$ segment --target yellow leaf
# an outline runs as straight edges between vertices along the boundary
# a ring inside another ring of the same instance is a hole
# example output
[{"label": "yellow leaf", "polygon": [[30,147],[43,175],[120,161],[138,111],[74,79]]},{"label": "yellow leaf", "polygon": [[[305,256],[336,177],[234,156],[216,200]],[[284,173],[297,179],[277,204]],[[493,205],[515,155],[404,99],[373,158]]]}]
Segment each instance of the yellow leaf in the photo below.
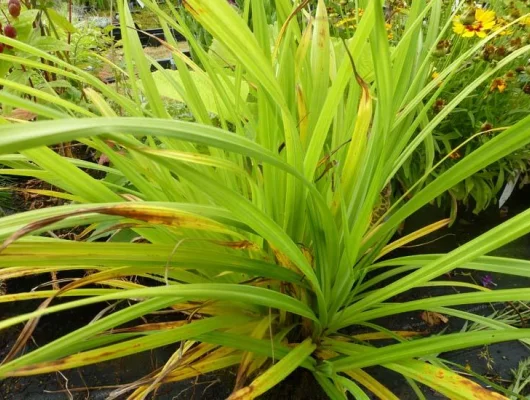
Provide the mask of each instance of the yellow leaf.
[{"label": "yellow leaf", "polygon": [[381,400],[400,400],[391,391],[370,375],[361,369],[355,369],[357,370],[347,371],[345,373],[356,381],[363,385],[365,387]]},{"label": "yellow leaf", "polygon": [[297,368],[312,354],[316,347],[309,338],[299,344],[277,363],[258,377],[248,386],[238,390],[231,395],[227,400],[251,400],[261,395],[287,377],[293,371]]},{"label": "yellow leaf", "polygon": [[453,400],[507,400],[507,398],[499,394],[486,389],[474,382],[450,370],[432,365],[421,361],[413,360],[385,365],[388,368],[426,385]]}]

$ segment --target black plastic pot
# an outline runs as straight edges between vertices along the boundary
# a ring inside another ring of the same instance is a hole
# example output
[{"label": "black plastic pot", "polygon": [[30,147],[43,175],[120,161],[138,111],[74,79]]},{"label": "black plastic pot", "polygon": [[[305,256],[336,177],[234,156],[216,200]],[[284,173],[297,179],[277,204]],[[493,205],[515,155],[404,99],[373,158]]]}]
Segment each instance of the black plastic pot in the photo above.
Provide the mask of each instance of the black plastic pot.
[{"label": "black plastic pot", "polygon": [[[162,28],[148,29],[140,30],[139,26],[135,25],[136,29],[138,29],[138,35],[143,47],[157,47],[161,45],[161,41],[165,41],[166,39],[164,32]],[[118,41],[122,39],[122,33],[120,28],[118,27],[111,30],[111,36],[113,37],[114,41]],[[184,41],[185,39],[181,34],[174,29],[170,29],[171,33],[173,37],[176,41]]]},{"label": "black plastic pot", "polygon": [[[169,69],[173,70],[177,69],[173,59],[171,58],[165,58],[163,59],[156,60],[161,67],[165,69]],[[103,81],[108,84],[116,82],[116,78],[113,76],[105,79]],[[151,71],[153,72],[157,70],[157,69],[153,64],[151,67]]]},{"label": "black plastic pot", "polygon": [[[170,69],[175,70],[176,68],[173,58],[166,58],[164,59],[160,59],[156,61],[160,64],[161,68],[162,67],[165,69]],[[153,64],[151,67],[151,71],[153,72],[157,70],[157,69]]]}]

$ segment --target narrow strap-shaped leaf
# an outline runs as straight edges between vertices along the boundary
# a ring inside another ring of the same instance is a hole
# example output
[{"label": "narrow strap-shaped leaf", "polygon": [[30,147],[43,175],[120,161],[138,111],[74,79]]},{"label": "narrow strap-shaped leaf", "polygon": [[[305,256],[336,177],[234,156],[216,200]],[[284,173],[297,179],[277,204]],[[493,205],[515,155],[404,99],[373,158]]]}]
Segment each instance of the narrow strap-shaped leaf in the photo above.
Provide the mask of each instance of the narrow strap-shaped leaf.
[{"label": "narrow strap-shaped leaf", "polygon": [[[272,342],[269,340],[252,338],[247,335],[234,334],[231,332],[209,332],[211,333],[201,334],[195,338],[201,342],[215,344],[225,347],[237,349],[268,357],[269,358],[277,360],[281,359],[288,355],[291,349],[287,346],[279,342]],[[312,358],[308,358],[300,364],[300,366],[314,372],[316,361]]]},{"label": "narrow strap-shaped leaf", "polygon": [[373,393],[381,400],[399,400],[399,398],[392,393],[386,386],[381,383],[371,375],[365,371],[361,369],[355,369],[353,370],[345,371],[346,375],[355,380],[367,388]]},{"label": "narrow strap-shaped leaf", "polygon": [[[420,283],[426,282],[476,258],[489,252],[517,238],[522,236],[530,231],[530,209],[507,221],[477,238],[456,249],[444,256],[430,263],[414,272],[375,292],[365,297],[354,305],[349,307],[339,318],[347,318],[353,315],[358,315],[360,311],[374,304],[385,300],[397,294],[405,291]],[[530,118],[527,118],[528,122],[530,125]]]},{"label": "narrow strap-shaped leaf", "polygon": [[486,302],[525,301],[530,301],[530,290],[526,289],[503,289],[499,290],[493,290],[432,297],[408,302],[395,304],[391,303],[385,304],[381,307],[352,315],[353,306],[348,307],[344,313],[345,317],[338,316],[332,325],[334,330],[337,326],[344,327],[359,322],[371,320],[385,316],[411,311],[428,309],[433,307],[462,305],[469,304],[478,304]]},{"label": "narrow strap-shaped leaf", "polygon": [[318,0],[315,18],[311,48],[312,85],[312,100],[309,106],[309,122],[309,132],[312,132],[323,106],[328,89],[330,80],[330,37],[328,17],[325,4],[323,0]]},{"label": "narrow strap-shaped leaf", "polygon": [[[3,240],[26,225],[36,220],[40,220],[55,217],[85,209],[111,206],[125,203],[98,203],[97,205],[75,204],[66,205],[50,208],[46,208],[24,212],[7,216],[0,219],[0,240]],[[204,205],[189,203],[163,202],[148,202],[151,206],[167,208],[192,213],[218,221],[220,223],[248,231],[250,229],[237,220],[229,211],[219,207],[210,205]],[[64,227],[94,223],[101,220],[101,216],[93,215],[79,217],[77,221],[68,220],[59,221],[52,227]]]},{"label": "narrow strap-shaped leaf", "polygon": [[37,349],[14,360],[7,364],[0,367],[0,374],[5,373],[14,369],[29,365],[36,363],[52,360],[63,356],[69,354],[69,349],[78,343],[88,339],[99,333],[116,326],[132,320],[147,313],[167,307],[175,302],[175,298],[153,298],[116,312],[101,319],[95,322],[63,336],[56,340],[42,346]]},{"label": "narrow strap-shaped leaf", "polygon": [[428,386],[444,396],[453,400],[507,400],[507,398],[497,393],[486,389],[473,381],[446,368],[442,368],[425,362],[413,360],[408,360],[397,363],[385,364],[386,367],[402,375]]},{"label": "narrow strap-shaped leaf", "polygon": [[426,226],[411,233],[403,237],[392,242],[386,246],[382,250],[377,257],[378,259],[391,252],[409,243],[414,241],[435,231],[447,226],[452,220],[446,218]]},{"label": "narrow strap-shaped leaf", "polygon": [[313,372],[313,376],[320,385],[327,395],[329,396],[330,400],[347,400],[346,393],[338,388],[334,381],[333,381],[328,377],[321,373],[317,371]]},{"label": "narrow strap-shaped leaf", "polygon": [[517,330],[502,330],[460,333],[438,336],[410,341],[384,347],[384,348],[368,350],[357,356],[346,357],[336,361],[330,361],[334,370],[338,372],[352,370],[350,369],[361,368],[424,356],[487,344],[490,344],[530,337],[530,329],[521,329]]},{"label": "narrow strap-shaped leaf", "polygon": [[[490,272],[503,273],[511,275],[530,277],[530,261],[522,259],[509,258],[505,257],[485,256],[481,256],[472,261],[459,265],[459,268]],[[426,254],[424,255],[419,255],[403,257],[382,261],[372,265],[368,270],[374,270],[383,267],[401,265],[414,268],[420,268],[421,266],[445,256],[442,254]]]},{"label": "narrow strap-shaped leaf", "polygon": [[163,286],[139,289],[122,290],[116,293],[74,301],[50,307],[14,317],[0,322],[0,330],[34,318],[72,308],[111,300],[126,299],[138,299],[164,297],[182,300],[215,300],[238,301],[244,304],[252,304],[281,309],[307,318],[316,322],[319,322],[312,310],[305,304],[291,297],[269,289],[233,284],[211,283],[213,284],[195,284]]},{"label": "narrow strap-shaped leaf", "polygon": [[190,338],[199,334],[227,327],[239,320],[233,316],[226,316],[224,317],[213,317],[194,321],[182,326],[150,335],[141,337],[72,355],[57,360],[53,360],[17,368],[13,370],[10,363],[3,365],[0,369],[0,376],[10,376],[33,375],[52,372],[60,370],[69,369],[126,356],[166,345]]},{"label": "narrow strap-shaped leaf", "polygon": [[163,136],[221,148],[228,151],[232,151],[267,162],[295,174],[293,169],[279,158],[253,141],[232,133],[217,128],[181,121],[149,118],[149,124],[145,124],[145,119],[139,118],[116,117],[114,118],[97,118],[38,122],[32,124],[32,129],[28,130],[23,124],[5,125],[0,125],[0,148],[2,154],[15,152],[34,147],[48,145],[75,140],[84,137],[124,133],[140,136],[152,135]]},{"label": "narrow strap-shaped leaf", "polygon": [[229,397],[229,400],[248,400],[256,398],[267,391],[280,382],[293,372],[315,350],[316,345],[308,338],[291,350],[286,356],[255,379],[250,385],[235,392]]},{"label": "narrow strap-shaped leaf", "polygon": [[360,387],[352,380],[342,376],[337,376],[336,380],[349,392],[353,395],[356,400],[370,400],[370,399],[366,393],[365,393],[361,387]]}]

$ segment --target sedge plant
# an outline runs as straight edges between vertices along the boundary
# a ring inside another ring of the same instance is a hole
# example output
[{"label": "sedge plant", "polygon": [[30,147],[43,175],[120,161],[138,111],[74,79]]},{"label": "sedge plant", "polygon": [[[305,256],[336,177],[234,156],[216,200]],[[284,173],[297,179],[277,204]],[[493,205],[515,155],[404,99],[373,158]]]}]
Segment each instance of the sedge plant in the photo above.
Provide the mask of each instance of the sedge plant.
[{"label": "sedge plant", "polygon": [[[114,392],[112,398],[145,399],[161,385],[228,368],[238,369],[232,400],[258,397],[300,367],[309,371],[331,399],[367,399],[370,392],[383,399],[398,398],[364,368],[381,366],[404,376],[421,399],[420,383],[452,399],[496,399],[505,398],[454,372],[438,354],[448,351],[506,341],[530,339],[530,330],[454,308],[465,304],[530,300],[530,289],[488,289],[468,284],[462,293],[402,302],[391,301],[396,295],[425,286],[448,286],[442,276],[456,268],[530,278],[530,262],[486,255],[507,242],[530,232],[529,210],[449,253],[392,258],[391,251],[449,224],[449,217],[403,237],[394,236],[402,221],[462,180],[530,142],[530,116],[520,120],[428,182],[423,176],[405,194],[393,185],[393,178],[417,149],[423,148],[426,175],[436,170],[432,132],[455,107],[513,59],[529,52],[529,44],[477,75],[433,118],[429,112],[443,87],[457,75],[462,64],[501,31],[490,32],[431,79],[432,54],[453,20],[440,18],[446,5],[440,0],[413,0],[400,35],[389,42],[381,0],[363,0],[351,35],[342,39],[334,35],[324,1],[246,0],[237,8],[223,0],[185,0],[186,11],[214,38],[210,49],[201,48],[173,1],[162,10],[156,1],[144,0],[168,34],[166,46],[173,51],[177,71],[167,71],[144,55],[126,1],[118,1],[126,68],[120,72],[127,78],[120,87],[105,85],[94,76],[45,51],[2,36],[0,41],[14,48],[0,55],[0,60],[12,67],[50,72],[84,86],[81,105],[59,94],[1,78],[0,101],[7,107],[27,109],[39,117],[37,123],[4,118],[0,130],[1,173],[36,177],[59,189],[42,194],[63,198],[66,204],[0,218],[0,279],[5,280],[50,272],[86,271],[86,275],[58,288],[0,295],[3,303],[42,299],[39,309],[0,321],[0,329],[26,324],[0,367],[0,378],[42,374],[100,362],[171,344],[176,350],[165,366],[139,381]],[[43,316],[86,305],[122,301],[122,307],[102,313],[93,322],[23,355],[21,350]],[[428,311],[466,320],[482,329],[429,337],[414,332],[392,331],[374,321],[412,311]],[[108,165],[61,156],[48,146],[73,140],[82,143],[108,158]],[[164,324],[144,324],[123,329],[123,324],[168,308],[184,316]],[[195,59],[186,58],[168,32],[174,28],[187,38]],[[82,226],[75,241],[44,233]],[[184,105],[194,121],[182,121],[169,105],[173,100]],[[274,9],[275,21],[269,22],[268,7]]]}]

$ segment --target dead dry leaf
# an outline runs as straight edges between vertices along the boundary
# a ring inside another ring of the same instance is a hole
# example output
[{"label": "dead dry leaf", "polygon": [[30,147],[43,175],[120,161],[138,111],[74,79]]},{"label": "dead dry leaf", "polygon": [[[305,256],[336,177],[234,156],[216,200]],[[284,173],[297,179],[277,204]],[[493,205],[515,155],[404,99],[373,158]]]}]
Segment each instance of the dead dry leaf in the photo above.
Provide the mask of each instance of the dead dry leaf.
[{"label": "dead dry leaf", "polygon": [[420,316],[423,321],[425,321],[428,326],[436,326],[441,324],[445,324],[449,321],[447,317],[441,314],[435,312],[423,311]]},{"label": "dead dry leaf", "polygon": [[32,121],[37,118],[37,114],[36,114],[24,109],[16,108],[18,109],[15,109],[10,113],[9,118],[11,118],[26,121]]}]

